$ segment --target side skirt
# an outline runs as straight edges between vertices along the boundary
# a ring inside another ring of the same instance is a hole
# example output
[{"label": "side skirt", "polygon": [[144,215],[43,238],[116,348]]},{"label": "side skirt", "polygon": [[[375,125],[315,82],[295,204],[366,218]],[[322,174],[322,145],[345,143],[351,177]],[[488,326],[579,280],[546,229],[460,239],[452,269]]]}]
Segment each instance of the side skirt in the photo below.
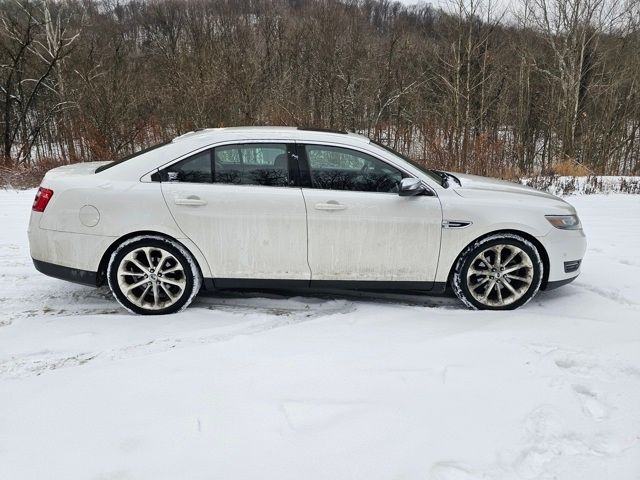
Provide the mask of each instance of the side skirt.
[{"label": "side skirt", "polygon": [[216,278],[204,278],[204,285],[207,290],[238,289],[255,289],[259,290],[280,289],[317,289],[348,290],[390,292],[410,292],[434,295],[444,294],[447,289],[447,284],[442,282],[398,281],[370,281],[310,280],[253,279]]}]

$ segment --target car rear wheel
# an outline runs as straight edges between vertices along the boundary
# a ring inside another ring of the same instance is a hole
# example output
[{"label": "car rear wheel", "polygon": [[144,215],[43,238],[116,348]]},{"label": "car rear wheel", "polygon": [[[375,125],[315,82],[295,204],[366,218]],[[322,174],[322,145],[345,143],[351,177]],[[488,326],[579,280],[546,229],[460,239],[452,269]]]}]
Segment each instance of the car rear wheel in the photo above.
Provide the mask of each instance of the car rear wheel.
[{"label": "car rear wheel", "polygon": [[182,245],[170,239],[158,236],[138,236],[123,242],[112,254],[109,262],[107,274],[109,285],[115,297],[122,306],[133,313],[142,314],[165,314],[177,312],[187,307],[199,291],[201,284],[201,274],[192,256]]},{"label": "car rear wheel", "polygon": [[505,233],[492,235],[478,241],[466,248],[457,261],[453,277],[453,289],[457,296],[468,306],[475,309],[492,310],[508,310],[517,308],[527,303],[539,290],[543,274],[543,264],[537,248],[529,241],[518,235]]}]

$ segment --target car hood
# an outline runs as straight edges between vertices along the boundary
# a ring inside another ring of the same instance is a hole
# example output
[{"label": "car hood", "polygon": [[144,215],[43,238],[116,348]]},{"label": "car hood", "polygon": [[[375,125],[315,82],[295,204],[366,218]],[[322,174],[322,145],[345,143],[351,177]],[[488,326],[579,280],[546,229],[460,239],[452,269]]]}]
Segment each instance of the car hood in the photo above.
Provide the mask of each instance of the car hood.
[{"label": "car hood", "polygon": [[453,173],[460,181],[462,185],[458,185],[455,180],[451,180],[450,184],[456,192],[463,197],[472,196],[473,193],[478,191],[489,192],[498,192],[515,194],[519,194],[563,201],[556,196],[545,192],[543,192],[530,187],[515,183],[491,178],[473,175]]}]

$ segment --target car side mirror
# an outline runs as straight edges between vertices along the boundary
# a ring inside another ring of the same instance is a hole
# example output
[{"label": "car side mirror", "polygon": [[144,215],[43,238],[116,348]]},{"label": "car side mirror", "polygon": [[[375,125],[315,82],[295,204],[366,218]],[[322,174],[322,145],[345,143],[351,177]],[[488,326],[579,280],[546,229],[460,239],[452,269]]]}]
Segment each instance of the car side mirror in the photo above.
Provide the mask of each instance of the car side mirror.
[{"label": "car side mirror", "polygon": [[404,178],[400,181],[399,190],[399,196],[413,196],[421,194],[425,192],[425,189],[423,185],[421,180],[417,178]]}]

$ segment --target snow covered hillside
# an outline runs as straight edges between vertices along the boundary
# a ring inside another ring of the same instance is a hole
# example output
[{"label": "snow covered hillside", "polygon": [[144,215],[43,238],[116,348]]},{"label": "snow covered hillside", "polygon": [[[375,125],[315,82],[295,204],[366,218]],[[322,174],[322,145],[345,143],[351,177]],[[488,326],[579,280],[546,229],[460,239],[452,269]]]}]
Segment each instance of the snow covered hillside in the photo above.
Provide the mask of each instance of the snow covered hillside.
[{"label": "snow covered hillside", "polygon": [[118,306],[108,292],[69,284],[37,274],[30,262],[25,229],[34,192],[0,191],[0,479],[145,479],[404,480],[537,479],[639,479],[640,468],[640,195],[595,195],[569,198],[581,215],[590,242],[582,276],[573,284],[538,296],[520,311],[499,313],[465,311],[454,299],[391,296],[218,294],[200,298],[182,314],[155,318],[129,315]]}]

